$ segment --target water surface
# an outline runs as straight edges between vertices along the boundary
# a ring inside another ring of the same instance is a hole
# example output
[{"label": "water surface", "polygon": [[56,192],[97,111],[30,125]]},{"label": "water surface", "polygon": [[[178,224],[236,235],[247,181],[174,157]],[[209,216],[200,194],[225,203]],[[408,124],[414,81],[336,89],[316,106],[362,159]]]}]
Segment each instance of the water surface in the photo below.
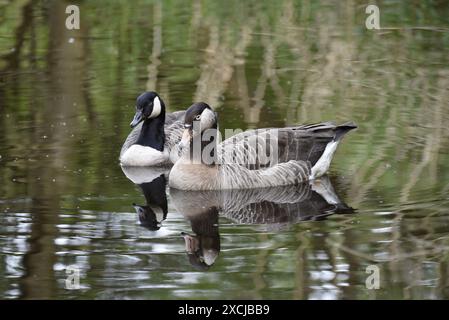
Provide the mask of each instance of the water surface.
[{"label": "water surface", "polygon": [[[6,299],[66,298],[223,299],[440,299],[449,297],[449,67],[449,5],[443,1],[400,2],[384,0],[380,6],[382,31],[365,30],[365,2],[355,1],[154,1],[113,1],[81,2],[81,30],[65,29],[65,1],[3,1],[0,6],[0,297]],[[331,120],[357,122],[359,129],[347,135],[331,166],[329,181],[344,206],[354,208],[354,213],[324,204],[325,200],[308,187],[274,193],[260,191],[255,194],[225,195],[238,207],[223,207],[223,196],[207,197],[215,201],[210,212],[201,211],[202,196],[175,194],[164,186],[163,176],[152,185],[134,184],[123,172],[117,161],[120,148],[130,129],[135,97],[144,90],[157,90],[171,111],[184,109],[194,101],[206,101],[218,111],[221,129],[281,126]],[[75,265],[81,270],[80,290],[65,290],[66,268]],[[380,289],[366,289],[367,267],[374,264],[380,271]],[[132,203],[148,207],[156,214],[140,221]],[[153,191],[162,202],[152,205],[147,191]],[[189,251],[200,242],[204,252],[199,255]]]}]

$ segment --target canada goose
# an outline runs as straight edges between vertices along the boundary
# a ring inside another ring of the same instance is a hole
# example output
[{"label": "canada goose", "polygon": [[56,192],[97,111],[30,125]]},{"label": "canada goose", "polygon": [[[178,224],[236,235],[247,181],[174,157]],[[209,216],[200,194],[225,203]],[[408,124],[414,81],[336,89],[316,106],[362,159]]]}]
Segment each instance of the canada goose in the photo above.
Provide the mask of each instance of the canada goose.
[{"label": "canada goose", "polygon": [[141,167],[121,167],[126,176],[132,181],[141,189],[146,201],[145,205],[132,204],[137,214],[140,225],[152,231],[155,231],[160,229],[162,221],[163,221],[167,218],[168,208],[166,192],[166,180],[167,172],[158,167],[149,168]]},{"label": "canada goose", "polygon": [[240,133],[218,144],[217,125],[217,114],[205,103],[195,103],[186,111],[183,136],[178,147],[182,149],[181,157],[174,165],[169,176],[169,187],[185,190],[209,190],[261,188],[294,184],[318,178],[326,173],[338,145],[344,135],[357,126],[352,122],[341,125],[336,125],[331,122],[293,127],[257,129]]},{"label": "canada goose", "polygon": [[218,220],[219,215],[239,224],[257,224],[264,228],[272,231],[286,228],[296,223],[313,220],[323,220],[334,214],[345,214],[354,213],[353,209],[340,200],[327,176],[323,176],[321,179],[294,185],[269,188],[237,190],[184,191],[177,189],[170,189],[170,196],[175,209],[182,214],[190,222],[193,234],[182,232],[185,243],[186,252],[190,263],[196,268],[202,270],[208,270],[218,257],[220,250],[220,242]]},{"label": "canada goose", "polygon": [[176,157],[172,151],[180,140],[183,128],[183,118],[186,111],[179,111],[166,115],[164,102],[156,92],[144,92],[137,98],[136,105],[136,112],[133,121],[129,124],[133,129],[123,145],[120,154],[120,163],[124,166],[154,166],[166,164],[170,164]]}]

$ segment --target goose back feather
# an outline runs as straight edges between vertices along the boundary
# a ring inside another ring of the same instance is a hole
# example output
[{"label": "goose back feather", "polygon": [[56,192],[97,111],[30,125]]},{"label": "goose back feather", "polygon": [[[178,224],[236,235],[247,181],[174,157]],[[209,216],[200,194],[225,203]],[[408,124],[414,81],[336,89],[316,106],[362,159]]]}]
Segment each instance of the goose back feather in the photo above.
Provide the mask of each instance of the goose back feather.
[{"label": "goose back feather", "polygon": [[[275,128],[255,129],[246,131],[235,135],[225,140],[219,144],[217,148],[219,163],[226,164],[238,164],[244,166],[248,169],[253,170],[270,167],[276,164],[295,160],[308,161],[312,166],[315,165],[323,153],[327,145],[334,140],[338,141],[347,131],[356,128],[355,124],[351,122],[338,126],[331,122],[318,123],[320,124],[304,125],[295,127]],[[270,146],[270,140],[276,143],[277,155],[270,154],[269,150]],[[261,162],[256,156],[261,154],[269,156],[266,161]],[[254,148],[256,145],[258,149]]]}]

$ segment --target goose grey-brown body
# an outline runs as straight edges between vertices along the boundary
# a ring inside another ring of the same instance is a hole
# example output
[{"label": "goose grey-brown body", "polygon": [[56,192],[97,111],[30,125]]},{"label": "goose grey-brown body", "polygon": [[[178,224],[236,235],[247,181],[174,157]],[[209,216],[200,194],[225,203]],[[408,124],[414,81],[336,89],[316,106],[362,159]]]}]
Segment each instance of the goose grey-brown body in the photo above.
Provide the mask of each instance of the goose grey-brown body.
[{"label": "goose grey-brown body", "polygon": [[[248,189],[290,185],[317,178],[325,174],[329,168],[331,160],[342,137],[350,130],[357,127],[352,123],[337,125],[331,122],[317,124],[292,127],[259,129],[247,131],[234,136],[218,144],[216,160],[213,164],[198,163],[192,160],[190,151],[185,150],[170,172],[169,185],[174,188],[185,190]],[[200,117],[196,116],[200,122],[208,123],[213,116],[207,104]],[[276,146],[275,151],[264,161],[260,161],[260,149],[263,154],[270,154],[265,151],[270,147]],[[192,105],[186,113],[186,121],[193,116],[187,115],[197,105]],[[207,122],[202,117],[207,118]],[[188,124],[189,129],[192,124]]]},{"label": "goose grey-brown body", "polygon": [[181,158],[174,165],[170,173],[169,183],[170,187],[185,190],[212,190],[262,188],[289,185],[307,181],[311,172],[311,168],[309,162],[292,160],[284,163],[280,163],[264,169],[247,169],[244,165],[236,164],[226,164],[210,166],[188,162]]},{"label": "goose grey-brown body", "polygon": [[[287,162],[291,160],[298,160],[307,161],[314,165],[322,155],[328,143],[335,139],[339,140],[345,132],[357,127],[352,123],[348,123],[338,126],[331,122],[326,122],[322,123],[309,125],[302,125],[294,127],[253,129],[240,133],[225,140],[218,147],[219,161],[222,163],[238,163],[250,169],[258,169],[270,167],[278,163]],[[264,152],[268,148],[270,139],[276,139],[277,151],[275,162],[260,163],[255,156],[260,151]],[[258,141],[257,145],[259,150],[254,149],[255,144],[250,141],[256,137]]]}]

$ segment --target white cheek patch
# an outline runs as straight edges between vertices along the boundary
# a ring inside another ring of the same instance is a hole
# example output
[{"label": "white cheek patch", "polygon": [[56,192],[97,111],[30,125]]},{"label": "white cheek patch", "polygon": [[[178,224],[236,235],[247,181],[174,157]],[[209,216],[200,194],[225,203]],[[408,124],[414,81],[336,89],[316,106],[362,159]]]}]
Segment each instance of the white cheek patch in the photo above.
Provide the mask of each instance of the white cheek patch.
[{"label": "white cheek patch", "polygon": [[201,129],[201,131],[212,128],[216,121],[216,117],[214,112],[209,109],[206,109],[202,112],[201,117],[200,123]]},{"label": "white cheek patch", "polygon": [[159,223],[163,221],[164,219],[164,214],[163,210],[159,207],[154,206],[150,206],[153,211],[155,214],[156,219]]},{"label": "white cheek patch", "polygon": [[153,102],[153,108],[152,112],[148,118],[155,118],[160,115],[161,111],[161,103],[159,97],[155,97],[154,101]]},{"label": "white cheek patch", "polygon": [[215,261],[218,255],[215,250],[209,249],[210,250],[206,250],[203,253],[204,262],[209,266],[211,266]]}]

